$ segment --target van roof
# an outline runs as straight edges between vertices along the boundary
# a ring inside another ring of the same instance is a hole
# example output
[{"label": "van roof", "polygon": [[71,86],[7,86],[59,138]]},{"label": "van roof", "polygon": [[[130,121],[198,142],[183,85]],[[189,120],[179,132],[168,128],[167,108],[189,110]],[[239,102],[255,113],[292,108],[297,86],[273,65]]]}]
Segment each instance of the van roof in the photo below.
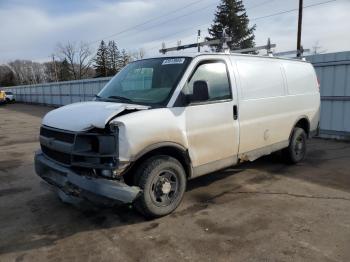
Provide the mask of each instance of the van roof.
[{"label": "van roof", "polygon": [[162,58],[181,57],[189,57],[193,58],[206,55],[207,56],[221,56],[225,55],[226,56],[239,56],[248,57],[261,58],[278,59],[292,61],[300,62],[309,63],[308,61],[299,59],[274,56],[259,55],[247,54],[234,53],[208,52],[183,52],[179,51],[179,52],[171,54],[161,55],[159,55],[152,58]]}]

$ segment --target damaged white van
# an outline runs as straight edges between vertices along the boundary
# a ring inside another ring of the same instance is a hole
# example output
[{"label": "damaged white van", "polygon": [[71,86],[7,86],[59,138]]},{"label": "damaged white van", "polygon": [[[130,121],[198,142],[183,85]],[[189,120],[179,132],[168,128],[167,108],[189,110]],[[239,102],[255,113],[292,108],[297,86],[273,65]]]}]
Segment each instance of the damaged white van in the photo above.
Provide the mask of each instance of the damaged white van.
[{"label": "damaged white van", "polygon": [[319,123],[320,97],[318,82],[313,66],[304,61],[252,55],[230,54],[198,54],[191,56],[164,57],[140,60],[130,63],[106,85],[93,101],[76,103],[51,111],[44,117],[40,133],[41,150],[35,154],[35,166],[37,174],[56,188],[62,200],[75,203],[82,199],[94,202],[131,203],[146,217],[159,217],[170,213],[179,205],[186,189],[186,183],[190,179],[246,161],[253,161],[259,157],[280,150],[291,164],[303,160],[306,150],[306,139],[316,132]]}]

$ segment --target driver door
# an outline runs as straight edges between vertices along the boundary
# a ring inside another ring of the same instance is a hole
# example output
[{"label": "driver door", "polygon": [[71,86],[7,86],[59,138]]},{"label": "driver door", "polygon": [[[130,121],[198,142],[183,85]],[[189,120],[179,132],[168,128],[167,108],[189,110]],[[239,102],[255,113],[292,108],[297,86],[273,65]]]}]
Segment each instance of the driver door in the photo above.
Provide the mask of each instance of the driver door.
[{"label": "driver door", "polygon": [[201,175],[235,164],[237,161],[238,145],[239,139],[238,135],[239,129],[238,121],[234,115],[234,109],[237,101],[233,97],[227,63],[230,63],[223,60],[205,60],[198,63],[193,72],[187,81],[183,91],[184,94],[189,95],[193,94],[193,85],[195,81],[206,81],[208,85],[209,95],[209,99],[206,101],[191,103],[185,108],[185,112],[187,137],[189,145],[189,152],[192,162],[195,177]]}]

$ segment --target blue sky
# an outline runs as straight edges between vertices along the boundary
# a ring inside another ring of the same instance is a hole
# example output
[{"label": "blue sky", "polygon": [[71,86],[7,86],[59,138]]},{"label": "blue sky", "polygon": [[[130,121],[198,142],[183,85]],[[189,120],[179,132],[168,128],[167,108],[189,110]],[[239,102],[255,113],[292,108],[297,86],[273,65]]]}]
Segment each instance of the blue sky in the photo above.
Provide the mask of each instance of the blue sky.
[{"label": "blue sky", "polygon": [[[204,34],[211,22],[219,0],[133,0],[129,1],[99,0],[0,0],[0,62],[6,62],[16,59],[32,59],[38,61],[48,60],[51,54],[57,52],[57,43],[76,42],[84,41],[91,43],[91,48],[96,48],[99,40],[115,40],[120,48],[125,48],[131,51],[143,48],[148,56],[155,55],[162,42],[166,42],[168,46],[175,45],[178,40],[187,43],[196,41],[196,30],[201,28]],[[305,48],[311,48],[317,40],[321,46],[329,52],[337,51],[350,50],[350,37],[348,33],[350,22],[350,0],[337,0],[337,1],[304,10],[303,44]],[[298,0],[244,0],[251,23],[258,25],[255,33],[257,46],[265,43],[269,36],[277,46],[277,51],[282,51],[295,49],[296,28],[297,12],[255,20],[255,18],[298,7]],[[121,34],[116,33],[167,13],[161,18]],[[323,2],[327,0],[304,0],[304,5]],[[196,3],[174,13],[172,11],[192,3]]]}]

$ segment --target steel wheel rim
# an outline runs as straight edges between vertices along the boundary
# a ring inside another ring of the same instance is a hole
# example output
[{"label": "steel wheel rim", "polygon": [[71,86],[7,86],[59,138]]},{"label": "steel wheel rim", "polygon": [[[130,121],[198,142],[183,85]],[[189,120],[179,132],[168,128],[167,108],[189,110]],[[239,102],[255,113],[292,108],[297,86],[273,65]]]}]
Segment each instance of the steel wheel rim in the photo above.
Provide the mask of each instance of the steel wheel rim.
[{"label": "steel wheel rim", "polygon": [[300,135],[296,138],[296,142],[294,147],[295,155],[299,157],[304,155],[305,151],[305,141],[304,137]]},{"label": "steel wheel rim", "polygon": [[179,189],[179,177],[174,171],[170,170],[163,170],[157,174],[153,179],[150,186],[150,194],[152,202],[157,206],[162,207],[168,206],[173,203],[176,199],[178,195]]}]

